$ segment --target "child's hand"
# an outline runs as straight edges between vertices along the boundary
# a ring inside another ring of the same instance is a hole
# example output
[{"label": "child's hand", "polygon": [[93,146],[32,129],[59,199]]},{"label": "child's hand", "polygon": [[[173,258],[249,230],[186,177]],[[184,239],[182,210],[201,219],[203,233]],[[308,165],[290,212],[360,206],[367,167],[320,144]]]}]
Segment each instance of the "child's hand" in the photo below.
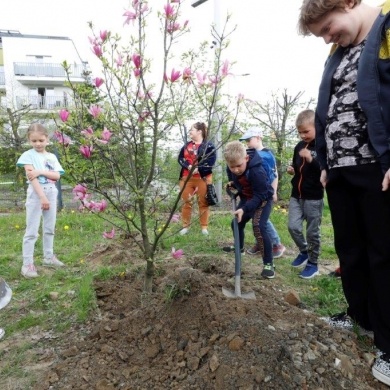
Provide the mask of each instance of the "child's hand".
[{"label": "child's hand", "polygon": [[325,169],[321,171],[320,180],[321,183],[324,188],[326,187],[327,179],[327,172]]},{"label": "child's hand", "polygon": [[299,155],[303,158],[308,162],[311,163],[313,159],[313,158],[310,151],[306,148],[303,149],[299,151]]},{"label": "child's hand", "polygon": [[288,174],[293,175],[295,174],[295,170],[294,170],[293,166],[289,165],[286,170]]},{"label": "child's hand", "polygon": [[40,199],[41,201],[41,209],[44,210],[49,210],[50,208],[50,204],[46,196],[44,196]]},{"label": "child's hand", "polygon": [[41,173],[37,170],[31,169],[32,170],[27,170],[26,173],[28,180],[31,181],[38,177],[40,174]]},{"label": "child's hand", "polygon": [[234,213],[234,214],[237,218],[238,223],[240,223],[243,215],[244,213],[243,209],[239,208],[241,209],[236,210]]},{"label": "child's hand", "polygon": [[389,189],[390,183],[390,168],[385,174],[384,178],[382,182],[382,190],[385,191]]}]

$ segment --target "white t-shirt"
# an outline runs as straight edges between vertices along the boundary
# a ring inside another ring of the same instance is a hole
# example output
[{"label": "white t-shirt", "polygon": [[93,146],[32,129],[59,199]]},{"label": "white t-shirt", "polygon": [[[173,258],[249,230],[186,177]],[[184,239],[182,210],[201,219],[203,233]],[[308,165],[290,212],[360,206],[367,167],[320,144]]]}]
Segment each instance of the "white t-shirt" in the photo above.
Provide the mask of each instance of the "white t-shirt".
[{"label": "white t-shirt", "polygon": [[[34,149],[30,149],[22,154],[18,160],[16,165],[20,167],[24,167],[26,165],[31,165],[37,170],[55,171],[60,173],[61,176],[65,173],[56,156],[52,153],[47,152],[43,153],[37,153]],[[56,182],[44,176],[38,176],[39,183],[43,184],[52,183]]]}]

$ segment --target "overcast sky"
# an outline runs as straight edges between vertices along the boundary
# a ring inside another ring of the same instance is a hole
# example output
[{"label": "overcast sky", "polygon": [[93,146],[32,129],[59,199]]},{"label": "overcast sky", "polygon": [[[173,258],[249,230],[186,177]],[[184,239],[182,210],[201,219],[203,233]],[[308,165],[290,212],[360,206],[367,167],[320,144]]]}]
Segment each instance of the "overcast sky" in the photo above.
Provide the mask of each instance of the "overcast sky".
[{"label": "overcast sky", "polygon": [[[210,26],[215,20],[214,1],[219,5],[219,20],[224,21],[228,11],[232,15],[231,24],[238,26],[231,37],[231,43],[228,55],[230,61],[236,61],[233,71],[237,76],[233,77],[228,86],[229,92],[233,94],[242,93],[248,98],[263,99],[272,92],[286,88],[291,95],[305,90],[304,99],[316,98],[324,61],[330,48],[321,39],[313,37],[302,37],[297,34],[297,18],[302,0],[208,0],[197,8],[191,7],[192,0],[185,0],[183,7],[183,20],[188,19],[191,27],[190,40],[197,47],[200,41],[210,39]],[[7,7],[3,6],[0,15],[0,30],[17,30],[24,34],[55,35],[68,37],[73,39],[83,59],[94,65],[94,57],[90,49],[88,38],[91,34],[87,21],[93,21],[97,31],[105,29],[121,33],[124,20],[123,14],[129,4],[129,0],[71,0],[61,3],[57,0],[7,0]],[[150,0],[149,3],[155,11],[161,9],[166,0]],[[366,4],[377,5],[381,0],[366,0]],[[242,74],[250,74],[247,76],[238,76]]]}]

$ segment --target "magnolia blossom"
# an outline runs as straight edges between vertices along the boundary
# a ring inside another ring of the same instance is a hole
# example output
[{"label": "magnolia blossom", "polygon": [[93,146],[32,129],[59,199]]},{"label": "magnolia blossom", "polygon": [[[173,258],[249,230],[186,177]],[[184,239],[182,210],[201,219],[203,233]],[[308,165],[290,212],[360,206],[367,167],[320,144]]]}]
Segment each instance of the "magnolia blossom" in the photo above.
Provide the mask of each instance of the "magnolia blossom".
[{"label": "magnolia blossom", "polygon": [[172,83],[176,81],[180,78],[181,74],[181,72],[179,71],[175,71],[174,67],[171,72],[171,75],[170,80]]},{"label": "magnolia blossom", "polygon": [[57,130],[53,133],[53,138],[58,142],[61,144],[65,145],[63,146],[68,146],[71,142],[71,138],[61,132]]},{"label": "magnolia blossom", "polygon": [[94,132],[92,128],[90,127],[88,127],[88,128],[81,131],[80,133],[86,137],[88,139],[92,138]]},{"label": "magnolia blossom", "polygon": [[85,200],[87,197],[87,188],[85,184],[77,184],[73,189],[72,191],[75,197],[74,196],[74,200]]},{"label": "magnolia blossom", "polygon": [[133,54],[131,58],[133,63],[134,63],[134,65],[137,69],[141,67],[141,63],[142,63],[140,54]]},{"label": "magnolia blossom", "polygon": [[115,236],[115,230],[114,228],[110,231],[112,232],[103,232],[103,238],[109,239],[113,239]]},{"label": "magnolia blossom", "polygon": [[92,105],[88,110],[88,111],[95,119],[102,113],[102,109],[98,106],[96,105]]},{"label": "magnolia blossom", "polygon": [[92,146],[82,145],[79,149],[82,155],[86,158],[90,158],[93,150],[93,148]]},{"label": "magnolia blossom", "polygon": [[109,141],[112,135],[112,131],[111,133],[105,126],[101,134],[101,139],[97,139],[97,141],[103,144],[107,144]]},{"label": "magnolia blossom", "polygon": [[118,56],[116,60],[115,61],[116,64],[118,68],[122,66],[123,66],[123,58],[121,54],[118,54]]},{"label": "magnolia blossom", "polygon": [[207,84],[207,73],[202,74],[198,72],[196,72],[196,74],[199,86],[206,86]]},{"label": "magnolia blossom", "polygon": [[94,81],[94,85],[98,88],[104,83],[104,80],[101,78],[97,77],[92,81]]},{"label": "magnolia blossom", "polygon": [[171,34],[176,31],[180,30],[180,26],[181,27],[179,23],[178,22],[174,22],[172,21],[167,24],[167,31],[170,35]]},{"label": "magnolia blossom", "polygon": [[69,115],[70,115],[68,111],[64,109],[61,109],[59,112],[59,116],[62,122],[66,122],[68,119]]},{"label": "magnolia blossom", "polygon": [[103,199],[102,201],[98,202],[93,201],[89,202],[83,202],[85,207],[92,211],[101,212],[103,212],[107,207],[107,202]]},{"label": "magnolia blossom", "polygon": [[101,57],[103,53],[102,48],[100,45],[95,44],[92,49],[93,49],[94,54],[98,57],[100,58]]},{"label": "magnolia blossom", "polygon": [[150,111],[144,111],[141,113],[140,114],[138,118],[138,122],[142,123],[143,122],[144,122],[147,117],[151,114]]},{"label": "magnolia blossom", "polygon": [[138,78],[140,77],[141,73],[141,69],[137,69],[139,68],[135,69],[134,70],[133,72],[135,77]]},{"label": "magnolia blossom", "polygon": [[174,7],[170,4],[166,4],[165,3],[164,8],[165,15],[167,19],[171,19],[174,18],[176,11]]},{"label": "magnolia blossom", "polygon": [[185,69],[184,67],[182,78],[186,81],[191,80],[192,74],[191,68],[187,67]]},{"label": "magnolia blossom", "polygon": [[108,35],[108,34],[107,30],[102,30],[104,31],[100,31],[100,38],[102,41],[103,42],[107,39]]},{"label": "magnolia blossom", "polygon": [[171,252],[173,258],[175,259],[179,259],[183,256],[184,252],[182,249],[175,250],[175,249],[173,246]]},{"label": "magnolia blossom", "polygon": [[178,222],[180,221],[180,215],[178,214],[173,214],[170,220],[170,222],[175,222],[173,223]]},{"label": "magnolia blossom", "polygon": [[228,76],[230,74],[229,71],[230,65],[228,60],[225,60],[221,68],[221,76],[224,77]]}]

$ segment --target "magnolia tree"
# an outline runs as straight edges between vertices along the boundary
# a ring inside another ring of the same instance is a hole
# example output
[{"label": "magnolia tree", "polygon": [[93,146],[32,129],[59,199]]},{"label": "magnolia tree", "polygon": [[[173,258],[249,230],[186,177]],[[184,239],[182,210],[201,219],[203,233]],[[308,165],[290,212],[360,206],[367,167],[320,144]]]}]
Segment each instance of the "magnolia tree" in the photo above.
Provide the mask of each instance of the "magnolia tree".
[{"label": "magnolia tree", "polygon": [[[97,214],[111,224],[103,236],[109,239],[120,236],[133,240],[140,249],[146,263],[145,291],[151,291],[155,262],[162,238],[179,231],[177,210],[180,205],[181,194],[177,185],[179,167],[176,162],[168,166],[169,145],[173,139],[185,141],[187,132],[185,123],[192,120],[207,122],[209,129],[209,137],[219,149],[226,140],[217,139],[216,134],[227,134],[225,129],[233,129],[239,108],[239,100],[231,101],[222,97],[220,92],[224,82],[230,73],[230,64],[223,54],[228,42],[228,37],[233,30],[227,33],[228,18],[223,32],[219,33],[212,27],[213,40],[218,42],[214,58],[207,60],[209,45],[200,43],[197,50],[191,49],[178,56],[174,50],[189,30],[191,22],[181,19],[181,1],[153,2],[153,7],[145,0],[132,0],[132,8],[124,13],[125,24],[130,31],[130,36],[125,43],[123,38],[108,31],[95,32],[92,24],[91,48],[101,64],[101,77],[92,78],[80,86],[70,84],[76,106],[74,111],[60,110],[55,137],[61,145],[61,158],[67,172],[67,178],[75,183],[74,192],[83,209]],[[157,35],[162,43],[159,50],[147,53],[152,40],[154,48]],[[160,24],[160,34],[150,34],[150,26],[156,26],[156,19]],[[172,252],[174,257],[180,256],[181,250]],[[175,145],[175,157],[180,146]]]}]

